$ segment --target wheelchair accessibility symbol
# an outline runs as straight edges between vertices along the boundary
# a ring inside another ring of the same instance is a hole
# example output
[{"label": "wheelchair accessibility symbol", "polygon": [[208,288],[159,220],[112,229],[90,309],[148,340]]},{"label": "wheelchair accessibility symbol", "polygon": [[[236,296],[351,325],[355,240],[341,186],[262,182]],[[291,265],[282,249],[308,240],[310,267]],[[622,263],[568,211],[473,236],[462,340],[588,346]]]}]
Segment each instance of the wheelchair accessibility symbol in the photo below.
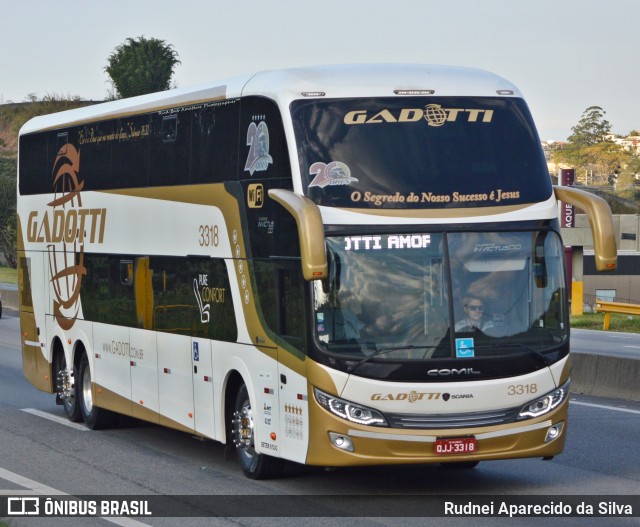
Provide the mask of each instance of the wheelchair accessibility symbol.
[{"label": "wheelchair accessibility symbol", "polygon": [[195,361],[199,361],[199,346],[198,342],[193,342],[193,360]]},{"label": "wheelchair accessibility symbol", "polygon": [[474,338],[460,338],[456,340],[456,358],[469,358],[475,356],[474,349]]}]

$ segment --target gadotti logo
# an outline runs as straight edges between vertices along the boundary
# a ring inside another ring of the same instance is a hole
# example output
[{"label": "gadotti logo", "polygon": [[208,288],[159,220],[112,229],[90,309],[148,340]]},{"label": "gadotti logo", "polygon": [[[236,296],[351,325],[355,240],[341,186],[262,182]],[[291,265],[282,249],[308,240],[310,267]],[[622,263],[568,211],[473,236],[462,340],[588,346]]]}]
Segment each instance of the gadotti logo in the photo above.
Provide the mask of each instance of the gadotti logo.
[{"label": "gadotti logo", "polygon": [[385,401],[408,401],[410,404],[424,399],[431,400],[436,400],[440,398],[440,392],[418,392],[414,390],[410,392],[398,393],[389,393],[385,394],[381,393],[372,394],[371,400],[378,401],[380,400]]},{"label": "gadotti logo", "polygon": [[405,108],[393,111],[388,109],[383,109],[373,114],[365,110],[356,110],[348,112],[344,118],[344,123],[348,125],[391,123],[402,123],[415,122],[425,119],[428,125],[437,127],[442,126],[448,122],[455,122],[459,119],[465,119],[469,123],[490,123],[493,118],[494,111],[489,109],[479,109],[445,108],[438,104],[428,104],[424,109],[420,108]]},{"label": "gadotti logo", "polygon": [[52,171],[54,199],[46,205],[52,209],[46,209],[42,214],[38,211],[32,211],[28,217],[27,239],[33,243],[45,243],[49,258],[49,264],[52,287],[54,292],[53,313],[61,328],[67,330],[74,325],[79,313],[80,305],[80,290],[83,276],[87,273],[84,264],[84,243],[103,243],[105,230],[106,208],[82,208],[81,192],[85,183],[78,178],[80,167],[80,152],[70,143],[61,147],[56,156]]}]

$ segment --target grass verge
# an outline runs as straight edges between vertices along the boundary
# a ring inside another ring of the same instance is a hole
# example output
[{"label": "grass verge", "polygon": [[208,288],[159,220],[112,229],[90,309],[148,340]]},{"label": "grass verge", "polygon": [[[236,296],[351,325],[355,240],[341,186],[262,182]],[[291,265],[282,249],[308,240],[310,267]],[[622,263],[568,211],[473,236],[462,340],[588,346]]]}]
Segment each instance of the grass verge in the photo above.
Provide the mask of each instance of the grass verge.
[{"label": "grass verge", "polygon": [[[611,314],[610,331],[626,332],[631,333],[640,333],[640,317],[620,314]],[[571,316],[570,322],[572,328],[599,330],[603,330],[604,313],[585,313],[584,315],[578,316]]]},{"label": "grass verge", "polygon": [[0,267],[0,282],[8,283],[17,284],[17,269],[13,269],[6,267]]}]

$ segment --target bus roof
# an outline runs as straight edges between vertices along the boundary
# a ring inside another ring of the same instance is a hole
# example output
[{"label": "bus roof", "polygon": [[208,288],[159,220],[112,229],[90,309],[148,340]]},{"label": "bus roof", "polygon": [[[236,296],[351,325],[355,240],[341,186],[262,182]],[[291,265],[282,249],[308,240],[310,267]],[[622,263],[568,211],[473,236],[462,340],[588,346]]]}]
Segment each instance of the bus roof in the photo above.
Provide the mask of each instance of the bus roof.
[{"label": "bus roof", "polygon": [[245,95],[263,95],[284,103],[303,97],[324,97],[328,98],[393,96],[434,94],[440,96],[522,96],[517,88],[507,80],[488,72],[476,69],[437,65],[405,64],[358,64],[349,65],[314,66],[279,70],[270,70],[191,87],[175,89],[126,99],[121,99],[58,113],[33,118],[22,127],[20,135],[96,121],[184,106],[196,105],[203,102],[236,98]]},{"label": "bus roof", "polygon": [[505,95],[522,97],[518,89],[505,79],[486,71],[468,68],[437,65],[403,64],[357,64],[308,67],[261,72],[252,77],[243,90],[242,95],[273,92],[290,94],[290,98],[299,99],[305,94],[323,93],[326,98],[360,97],[374,97],[402,95],[474,96],[490,96]]}]

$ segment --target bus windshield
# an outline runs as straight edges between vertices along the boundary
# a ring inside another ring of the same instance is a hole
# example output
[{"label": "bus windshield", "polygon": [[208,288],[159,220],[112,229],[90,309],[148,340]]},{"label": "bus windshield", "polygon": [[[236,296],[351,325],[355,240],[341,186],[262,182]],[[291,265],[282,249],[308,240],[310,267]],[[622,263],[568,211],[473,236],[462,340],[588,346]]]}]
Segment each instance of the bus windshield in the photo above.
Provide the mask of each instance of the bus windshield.
[{"label": "bus windshield", "polygon": [[551,197],[552,189],[540,143],[525,102],[521,99],[493,97],[396,97],[328,100],[296,100],[291,106],[304,193],[319,205],[352,208],[388,209],[486,207],[542,202]]},{"label": "bus windshield", "polygon": [[565,303],[563,251],[559,237],[553,231],[528,231],[524,232],[474,232],[389,234],[327,237],[329,275],[326,280],[314,282],[314,324],[317,347],[328,355],[357,361],[375,355],[375,361],[400,361],[496,357],[525,352],[541,356],[564,343],[569,333]]}]

